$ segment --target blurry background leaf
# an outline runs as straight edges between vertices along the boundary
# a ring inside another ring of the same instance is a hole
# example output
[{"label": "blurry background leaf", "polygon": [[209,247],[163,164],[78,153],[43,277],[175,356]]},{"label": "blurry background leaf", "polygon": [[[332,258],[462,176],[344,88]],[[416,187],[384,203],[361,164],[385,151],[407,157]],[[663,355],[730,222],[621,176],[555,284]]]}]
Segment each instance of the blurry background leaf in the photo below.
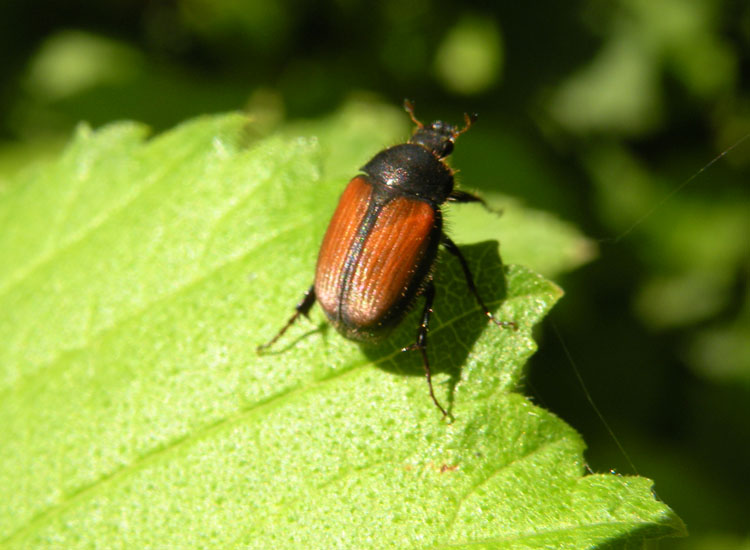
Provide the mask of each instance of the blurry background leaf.
[{"label": "blurry background leaf", "polygon": [[463,17],[446,35],[435,54],[435,69],[438,77],[449,90],[468,95],[483,92],[500,78],[503,56],[501,36],[496,23],[490,19],[475,17]]}]

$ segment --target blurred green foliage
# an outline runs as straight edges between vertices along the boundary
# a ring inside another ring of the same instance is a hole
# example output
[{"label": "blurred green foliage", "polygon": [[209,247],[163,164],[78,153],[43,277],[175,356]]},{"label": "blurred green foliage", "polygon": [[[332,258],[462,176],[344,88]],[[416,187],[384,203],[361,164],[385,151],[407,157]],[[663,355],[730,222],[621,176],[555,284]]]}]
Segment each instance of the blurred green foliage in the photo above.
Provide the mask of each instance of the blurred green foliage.
[{"label": "blurred green foliage", "polygon": [[[45,0],[36,3],[6,2],[0,6],[0,191],[7,190],[9,174],[57,149],[80,119],[97,126],[118,119],[140,119],[159,131],[196,114],[241,108],[253,112],[270,130],[283,119],[301,121],[332,112],[351,96],[375,98],[395,104],[412,97],[422,120],[440,117],[456,123],[467,109],[481,114],[478,124],[463,137],[454,159],[462,185],[499,197],[510,221],[516,205],[547,211],[574,223],[597,241],[599,255],[583,268],[558,278],[567,295],[552,315],[555,329],[546,328],[529,377],[529,391],[584,434],[593,469],[631,471],[579,388],[564,348],[568,349],[589,389],[641,474],[656,479],[656,491],[686,521],[693,537],[662,543],[667,548],[748,548],[750,483],[743,474],[750,455],[750,140],[738,143],[750,130],[750,4],[737,0],[626,0],[487,4],[432,1],[336,2],[179,0],[169,3],[76,0],[62,3]],[[699,174],[705,165],[732,146],[732,150]],[[357,167],[342,166],[342,176]],[[592,246],[579,257],[591,257]]]}]

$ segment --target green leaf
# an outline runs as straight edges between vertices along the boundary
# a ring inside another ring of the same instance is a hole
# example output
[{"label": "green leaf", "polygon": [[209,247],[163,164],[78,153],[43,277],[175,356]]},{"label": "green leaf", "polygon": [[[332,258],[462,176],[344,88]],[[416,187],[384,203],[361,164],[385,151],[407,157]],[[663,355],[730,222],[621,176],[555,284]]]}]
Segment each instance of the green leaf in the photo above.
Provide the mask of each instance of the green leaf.
[{"label": "green leaf", "polygon": [[582,236],[577,229],[548,213],[523,207],[519,202],[507,197],[491,194],[482,196],[498,214],[494,216],[487,216],[481,205],[475,204],[460,205],[456,214],[449,212],[447,217],[448,227],[452,235],[460,242],[500,238],[503,261],[511,263],[521,263],[530,267],[544,275],[550,276],[573,269],[591,260],[597,254],[597,247],[594,242]]},{"label": "green leaf", "polygon": [[556,286],[523,267],[502,265],[494,241],[464,247],[481,292],[500,318],[517,322],[518,331],[488,325],[465,288],[460,269],[450,256],[440,257],[430,352],[438,397],[450,406],[456,421],[445,422],[429,399],[419,356],[398,351],[414,337],[416,312],[382,345],[362,348],[327,329],[320,312],[289,330],[275,352],[258,358],[254,347],[274,335],[311,279],[318,243],[344,184],[336,170],[354,173],[359,161],[378,150],[380,139],[398,140],[399,123],[389,126],[393,110],[353,106],[329,120],[310,125],[311,135],[337,135],[342,144],[368,144],[333,171],[325,138],[255,135],[252,120],[236,114],[196,119],[146,142],[143,126],[119,123],[95,132],[83,127],[59,160],[25,173],[0,200],[0,421],[4,429],[0,457],[0,545],[4,548],[442,548],[631,548],[645,539],[683,533],[679,518],[651,496],[649,479],[611,475],[583,475],[583,441],[570,427],[517,392],[526,360],[535,348],[530,331],[562,294]]}]

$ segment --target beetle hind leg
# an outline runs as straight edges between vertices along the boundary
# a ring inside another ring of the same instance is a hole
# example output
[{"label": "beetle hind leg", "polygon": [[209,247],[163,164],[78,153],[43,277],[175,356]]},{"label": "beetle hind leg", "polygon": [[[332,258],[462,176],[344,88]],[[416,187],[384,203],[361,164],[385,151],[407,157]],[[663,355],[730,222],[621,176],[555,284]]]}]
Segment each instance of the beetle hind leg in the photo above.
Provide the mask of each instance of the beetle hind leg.
[{"label": "beetle hind leg", "polygon": [[287,322],[275,336],[265,344],[258,345],[256,348],[256,353],[260,354],[278,341],[281,337],[297,320],[302,315],[307,317],[311,308],[314,304],[316,300],[314,285],[311,285],[309,289],[305,292],[303,299],[295,306],[296,311],[289,319]]},{"label": "beetle hind leg", "polygon": [[417,331],[416,339],[415,343],[402,349],[402,351],[409,351],[418,350],[421,354],[430,396],[433,402],[442,413],[444,417],[449,416],[447,410],[440,404],[435,395],[432,382],[432,374],[426,350],[427,344],[427,334],[435,293],[434,283],[430,281],[425,288],[424,292],[425,302],[421,321]]}]

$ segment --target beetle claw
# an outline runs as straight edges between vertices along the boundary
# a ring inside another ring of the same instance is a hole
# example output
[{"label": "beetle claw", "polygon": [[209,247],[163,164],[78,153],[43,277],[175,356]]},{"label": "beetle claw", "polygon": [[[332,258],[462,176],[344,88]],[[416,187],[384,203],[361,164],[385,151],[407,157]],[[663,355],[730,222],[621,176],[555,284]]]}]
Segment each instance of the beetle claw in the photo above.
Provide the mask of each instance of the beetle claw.
[{"label": "beetle claw", "polygon": [[519,328],[517,323],[514,321],[509,321],[499,320],[492,316],[491,315],[490,319],[496,326],[507,329],[510,328],[517,332]]}]

